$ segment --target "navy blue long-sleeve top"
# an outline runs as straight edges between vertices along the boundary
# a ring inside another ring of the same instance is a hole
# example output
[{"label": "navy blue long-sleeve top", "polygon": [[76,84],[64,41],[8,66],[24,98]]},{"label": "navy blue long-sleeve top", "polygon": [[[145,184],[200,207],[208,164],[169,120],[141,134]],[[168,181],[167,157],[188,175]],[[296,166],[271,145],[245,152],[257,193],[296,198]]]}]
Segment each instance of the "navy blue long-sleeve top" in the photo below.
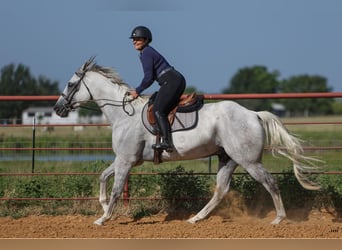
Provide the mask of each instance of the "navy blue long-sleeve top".
[{"label": "navy blue long-sleeve top", "polygon": [[140,54],[140,58],[142,65],[144,73],[144,77],[141,82],[139,86],[136,89],[137,94],[141,94],[144,90],[151,86],[154,81],[157,80],[157,76],[164,70],[171,67],[170,65],[164,57],[157,51],[153,48],[150,46],[146,46],[142,51]]}]

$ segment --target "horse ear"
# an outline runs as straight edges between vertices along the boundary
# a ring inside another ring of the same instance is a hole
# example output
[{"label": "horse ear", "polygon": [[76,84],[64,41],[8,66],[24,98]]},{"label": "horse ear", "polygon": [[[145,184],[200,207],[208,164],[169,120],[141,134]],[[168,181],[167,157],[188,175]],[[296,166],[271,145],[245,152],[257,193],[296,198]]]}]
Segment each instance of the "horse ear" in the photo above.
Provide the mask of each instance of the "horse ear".
[{"label": "horse ear", "polygon": [[91,64],[92,64],[96,57],[97,56],[92,56],[92,58],[91,56],[89,60],[88,58],[88,61],[84,64],[83,69],[83,71],[86,71]]}]

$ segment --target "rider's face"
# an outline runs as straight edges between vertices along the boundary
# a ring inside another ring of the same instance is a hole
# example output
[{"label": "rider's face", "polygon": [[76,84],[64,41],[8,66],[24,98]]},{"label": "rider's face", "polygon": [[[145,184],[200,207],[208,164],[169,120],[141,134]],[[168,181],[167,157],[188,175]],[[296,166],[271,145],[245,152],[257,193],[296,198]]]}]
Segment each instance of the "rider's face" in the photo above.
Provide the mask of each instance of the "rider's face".
[{"label": "rider's face", "polygon": [[135,49],[141,51],[145,46],[146,40],[143,38],[133,38],[133,44]]}]

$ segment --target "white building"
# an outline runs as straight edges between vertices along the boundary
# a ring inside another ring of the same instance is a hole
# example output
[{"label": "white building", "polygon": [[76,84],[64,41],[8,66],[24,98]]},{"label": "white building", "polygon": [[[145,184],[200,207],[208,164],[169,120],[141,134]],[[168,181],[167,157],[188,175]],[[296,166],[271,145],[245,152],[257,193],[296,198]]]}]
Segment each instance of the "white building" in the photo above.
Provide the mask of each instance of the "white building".
[{"label": "white building", "polygon": [[284,117],[286,113],[286,109],[284,105],[279,103],[272,103],[271,105],[272,111],[274,114],[280,117]]},{"label": "white building", "polygon": [[62,118],[56,114],[52,107],[30,107],[22,112],[22,124],[33,124],[34,116],[36,119],[36,124],[43,124],[41,125],[48,124],[87,124],[108,123],[103,113],[101,116],[80,117],[78,111],[71,111],[67,117]]},{"label": "white building", "polygon": [[33,120],[35,116],[36,120],[36,124],[77,124],[79,121],[79,115],[77,111],[71,112],[69,113],[68,117],[62,118],[57,115],[53,109],[53,107],[30,107],[22,112],[22,124],[33,124]]}]

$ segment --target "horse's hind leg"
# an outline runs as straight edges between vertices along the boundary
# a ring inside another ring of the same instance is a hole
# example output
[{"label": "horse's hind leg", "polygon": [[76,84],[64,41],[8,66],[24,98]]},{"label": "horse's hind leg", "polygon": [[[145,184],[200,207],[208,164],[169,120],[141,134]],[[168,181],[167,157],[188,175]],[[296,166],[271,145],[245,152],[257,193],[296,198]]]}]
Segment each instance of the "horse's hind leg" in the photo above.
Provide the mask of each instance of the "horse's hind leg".
[{"label": "horse's hind leg", "polygon": [[276,219],[272,220],[272,224],[278,224],[286,217],[286,213],[283,204],[278,186],[273,176],[264,169],[261,163],[257,163],[255,164],[251,164],[247,166],[248,167],[243,166],[250,175],[256,180],[261,183],[270,194],[273,200],[275,207],[277,215]]},{"label": "horse's hind leg", "polygon": [[208,202],[204,208],[193,217],[188,220],[188,222],[193,223],[203,219],[220,203],[222,199],[228,191],[231,180],[232,174],[236,168],[237,167],[237,163],[232,160],[228,160],[228,156],[224,156],[225,160],[221,159],[220,160],[219,170],[217,174],[217,182],[214,194],[210,201]]}]

